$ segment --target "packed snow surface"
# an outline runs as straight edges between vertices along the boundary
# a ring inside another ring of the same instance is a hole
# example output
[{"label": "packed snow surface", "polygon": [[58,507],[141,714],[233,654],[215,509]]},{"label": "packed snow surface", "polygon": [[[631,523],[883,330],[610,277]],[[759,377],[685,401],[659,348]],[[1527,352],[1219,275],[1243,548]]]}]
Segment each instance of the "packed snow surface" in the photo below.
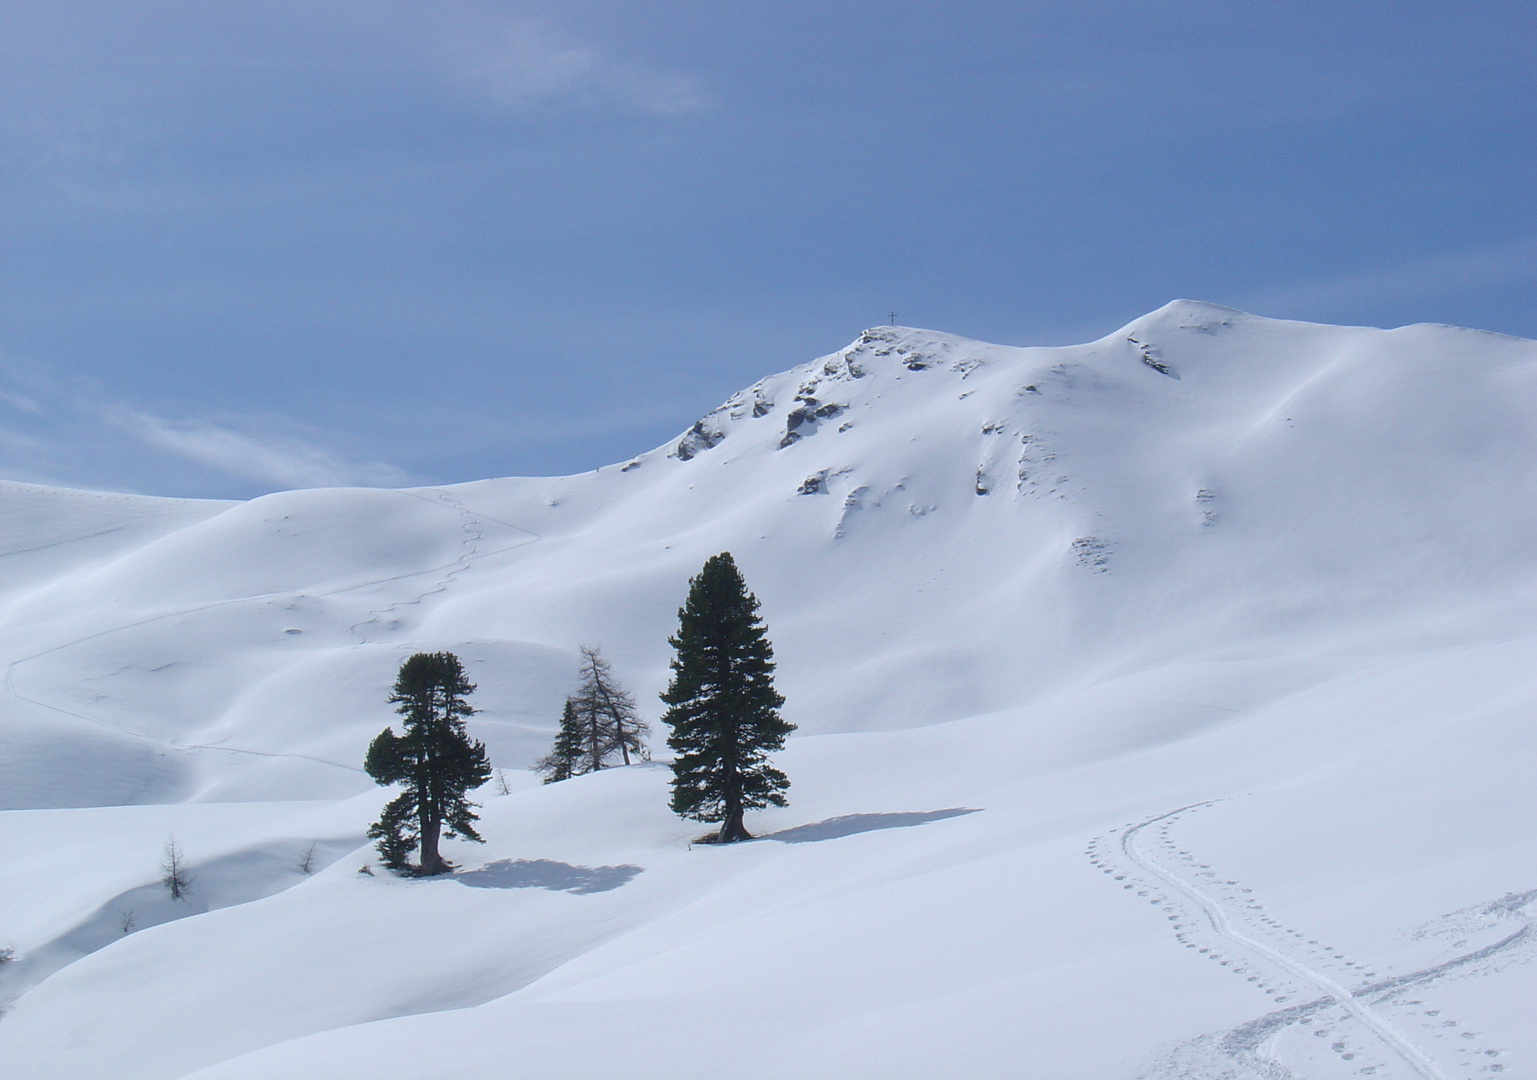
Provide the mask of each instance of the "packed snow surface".
[{"label": "packed snow surface", "polygon": [[[1169,1080],[1537,1077],[1537,619],[1537,343],[1435,325],[1384,330],[1279,322],[1182,300],[1086,346],[1023,349],[892,326],[741,392],[665,447],[585,475],[406,490],[311,490],[220,504],[0,484],[0,942],[15,952],[0,968],[0,1077],[64,1080],[422,1080],[477,1077]],[[547,748],[583,644],[600,645],[654,722],[688,577],[727,549],[762,602],[795,735],[777,760],[792,779],[789,807],[751,815],[752,844],[689,846],[705,827],[670,815],[661,761],[544,786],[526,769]],[[473,723],[509,790],[482,789],[484,846],[449,843],[458,872],[432,881],[368,874],[364,831],[386,797],[359,769],[367,741],[394,718],[384,698],[404,656],[439,649],[459,653],[479,686]],[[161,853],[173,835],[195,878],[180,902],[159,886]]]}]

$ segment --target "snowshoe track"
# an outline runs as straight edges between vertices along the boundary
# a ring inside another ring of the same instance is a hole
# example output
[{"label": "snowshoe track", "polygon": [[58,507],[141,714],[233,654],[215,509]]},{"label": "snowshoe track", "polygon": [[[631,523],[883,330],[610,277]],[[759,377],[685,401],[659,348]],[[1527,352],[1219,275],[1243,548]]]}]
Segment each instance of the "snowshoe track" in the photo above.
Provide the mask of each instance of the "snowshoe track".
[{"label": "snowshoe track", "polygon": [[[1317,1038],[1330,1038],[1336,1066],[1362,1076],[1416,1075],[1427,1080],[1449,1080],[1501,1074],[1507,1067],[1502,1050],[1479,1045],[1480,1035],[1419,1000],[1405,999],[1403,992],[1461,973],[1485,970],[1537,944],[1537,930],[1524,908],[1537,906],[1537,890],[1438,919],[1438,923],[1473,914],[1484,928],[1518,919],[1522,924],[1496,941],[1421,970],[1384,978],[1369,966],[1271,917],[1249,887],[1224,877],[1174,840],[1171,830],[1183,816],[1210,808],[1214,801],[1179,807],[1095,838],[1085,852],[1091,863],[1139,898],[1163,910],[1179,943],[1241,976],[1283,1007],[1232,1029],[1202,1037],[1171,1050],[1142,1080],[1295,1080],[1299,1076],[1278,1058],[1275,1043],[1287,1030],[1309,1028]],[[1438,1061],[1381,1012],[1385,1007],[1410,1020],[1434,1041],[1457,1037]]]},{"label": "snowshoe track", "polygon": [[[420,606],[428,597],[446,592],[455,579],[481,560],[523,547],[542,539],[540,535],[507,522],[496,522],[526,534],[528,538],[520,542],[483,553],[479,547],[486,539],[482,518],[446,491],[436,490],[437,501],[417,492],[402,492],[429,503],[447,505],[461,516],[461,529],[464,534],[462,553],[453,562],[413,573],[364,583],[344,589],[330,595],[440,572],[442,576],[412,599],[394,602],[385,607],[369,611],[369,617],[351,625],[348,630],[359,637],[359,644],[371,643],[367,628],[376,627],[405,608]],[[393,620],[388,623],[388,629],[394,630],[399,624]]]}]

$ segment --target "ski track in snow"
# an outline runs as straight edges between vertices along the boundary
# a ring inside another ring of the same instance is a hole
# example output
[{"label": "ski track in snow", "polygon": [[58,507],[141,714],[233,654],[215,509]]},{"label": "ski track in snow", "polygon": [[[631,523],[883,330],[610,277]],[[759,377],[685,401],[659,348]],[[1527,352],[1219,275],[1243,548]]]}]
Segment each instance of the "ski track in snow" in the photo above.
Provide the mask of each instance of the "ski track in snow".
[{"label": "ski track in snow", "polygon": [[[1178,942],[1239,975],[1281,1004],[1320,991],[1325,995],[1275,1010],[1225,1032],[1204,1036],[1169,1052],[1142,1080],[1233,1080],[1251,1076],[1266,1080],[1296,1080],[1297,1075],[1277,1057],[1276,1040],[1294,1025],[1312,1026],[1315,1037],[1337,1036],[1329,1046],[1344,1067],[1364,1076],[1391,1076],[1394,1060],[1424,1080],[1455,1080],[1444,1069],[1452,1068],[1456,1078],[1502,1073],[1507,1064],[1495,1061],[1505,1051],[1477,1045],[1479,1037],[1433,1007],[1414,1011],[1423,1001],[1401,999],[1398,993],[1457,974],[1478,970],[1537,943],[1537,926],[1528,921],[1495,942],[1423,969],[1383,979],[1366,965],[1271,917],[1246,885],[1222,877],[1172,838],[1171,830],[1181,817],[1215,805],[1204,801],[1177,808],[1095,838],[1085,851],[1091,863],[1140,898],[1164,910]],[[1378,1010],[1384,1006],[1402,1010],[1437,1040],[1458,1034],[1454,1063],[1432,1058]],[[1531,900],[1533,893],[1483,906],[1482,914],[1522,918],[1515,901]],[[1352,1019],[1374,1036],[1372,1049],[1358,1045],[1359,1036],[1337,1028]],[[1218,936],[1229,955],[1196,939],[1206,930]],[[1155,835],[1161,861],[1144,848],[1149,831]],[[1352,975],[1372,980],[1350,990],[1341,979]],[[1169,859],[1183,862],[1187,869],[1178,873],[1167,865]],[[1157,881],[1140,880],[1132,869],[1140,869]],[[1345,969],[1337,979],[1325,968]],[[1131,866],[1118,866],[1117,851]],[[1185,904],[1193,904],[1200,916],[1192,916]]]},{"label": "ski track in snow", "polygon": [[[359,767],[309,755],[263,751],[213,744],[169,744],[129,728],[26,695],[15,687],[15,672],[23,664],[89,641],[165,620],[222,607],[295,596],[287,592],[273,592],[226,599],[164,612],[59,644],[8,663],[0,680],[0,691],[22,701],[167,749],[215,751],[255,756],[310,761],[358,773],[364,772]],[[487,519],[527,535],[527,540],[483,553],[478,545],[485,540],[481,518],[448,492],[435,489],[437,501],[415,491],[398,492],[435,505],[446,505],[461,515],[465,550],[452,562],[416,571],[361,582],[318,594],[327,597],[439,573],[443,574],[411,600],[394,602],[386,607],[369,611],[370,618],[354,623],[347,629],[359,637],[358,646],[374,643],[363,630],[404,608],[421,604],[430,596],[445,592],[455,579],[477,562],[537,542],[543,536],[520,526],[487,517]],[[36,549],[24,549],[0,555],[18,554]]]},{"label": "ski track in snow", "polygon": [[117,525],[91,532],[65,538],[31,547],[14,549],[0,553],[0,558],[5,558],[52,549],[122,531],[127,526]]},{"label": "ski track in snow", "polygon": [[1448,1080],[1433,1060],[1368,1007],[1356,999],[1351,992],[1324,973],[1239,931],[1233,924],[1221,904],[1194,884],[1156,863],[1140,851],[1137,841],[1142,831],[1161,822],[1175,820],[1182,812],[1197,808],[1190,805],[1147,820],[1125,831],[1121,838],[1121,848],[1129,859],[1182,893],[1201,907],[1214,930],[1222,937],[1263,956],[1292,974],[1320,989],[1388,1045],[1425,1080]]}]

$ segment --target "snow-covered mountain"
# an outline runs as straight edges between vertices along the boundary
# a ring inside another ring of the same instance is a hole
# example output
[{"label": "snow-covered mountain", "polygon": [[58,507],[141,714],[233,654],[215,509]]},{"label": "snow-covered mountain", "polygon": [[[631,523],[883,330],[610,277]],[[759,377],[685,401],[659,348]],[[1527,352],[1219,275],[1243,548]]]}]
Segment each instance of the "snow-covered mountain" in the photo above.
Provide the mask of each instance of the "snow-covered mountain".
[{"label": "snow-covered mountain", "polygon": [[[1537,774],[1537,343],[1435,325],[1383,330],[1284,323],[1182,300],[1086,346],[1018,349],[892,326],[741,392],[668,446],[589,474],[410,490],[310,490],[231,504],[0,486],[0,868],[0,940],[17,952],[0,970],[0,1076],[92,1078],[583,1077],[1462,1077],[1537,1074],[1536,1000]],[[667,813],[665,765],[616,770],[545,787],[522,771],[547,746],[582,643],[600,645],[644,705],[665,685],[669,635],[690,575],[718,550],[732,551],[763,606],[796,736],[782,756],[792,803],[748,821],[765,840],[724,849],[689,849],[701,827]],[[457,876],[428,882],[363,876],[363,831],[385,796],[360,771],[363,747],[392,716],[383,699],[403,656],[452,648],[480,685],[474,724],[514,791],[482,794],[486,847],[456,845]],[[156,884],[161,848],[173,832],[199,875],[190,902],[172,903]]]}]

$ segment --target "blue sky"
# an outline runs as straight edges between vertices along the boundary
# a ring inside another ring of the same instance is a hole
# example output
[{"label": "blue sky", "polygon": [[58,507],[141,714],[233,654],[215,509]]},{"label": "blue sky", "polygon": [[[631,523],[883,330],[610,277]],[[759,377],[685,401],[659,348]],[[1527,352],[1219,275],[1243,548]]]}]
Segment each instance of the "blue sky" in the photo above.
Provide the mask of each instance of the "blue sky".
[{"label": "blue sky", "polygon": [[1378,325],[1444,321],[1537,338],[1537,21],[1518,3],[1030,3],[494,2],[9,0],[0,10],[0,477],[178,495],[243,497],[296,485],[425,483],[588,470],[660,444],[742,385],[839,347],[895,310],[898,321],[1012,344],[1060,344],[1097,337],[1177,296],[1211,300],[1268,315]]}]

